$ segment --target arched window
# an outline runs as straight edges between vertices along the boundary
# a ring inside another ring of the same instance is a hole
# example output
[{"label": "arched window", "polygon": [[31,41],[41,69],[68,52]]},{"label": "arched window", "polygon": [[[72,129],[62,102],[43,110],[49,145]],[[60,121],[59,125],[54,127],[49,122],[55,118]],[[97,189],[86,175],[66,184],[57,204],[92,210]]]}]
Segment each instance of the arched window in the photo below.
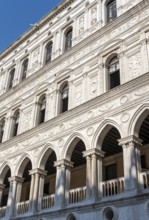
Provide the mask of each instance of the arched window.
[{"label": "arched window", "polygon": [[8,90],[12,88],[13,86],[14,76],[15,72],[15,68],[14,68],[10,71],[9,75],[8,86]]},{"label": "arched window", "polygon": [[12,133],[12,137],[16,136],[18,132],[19,121],[20,117],[20,111],[18,110],[14,113],[13,120],[13,124]]},{"label": "arched window", "polygon": [[46,64],[50,62],[52,57],[52,52],[53,42],[49,42],[46,47],[46,53],[45,60],[45,64]]},{"label": "arched window", "polygon": [[69,90],[68,84],[65,84],[61,91],[61,106],[60,107],[61,111],[60,112],[62,113],[68,110],[68,104]]},{"label": "arched window", "polygon": [[38,124],[39,124],[43,123],[45,120],[46,105],[46,97],[45,96],[41,98],[39,102],[39,109]]},{"label": "arched window", "polygon": [[21,81],[22,81],[26,78],[28,67],[28,58],[24,60],[22,64],[22,72]]},{"label": "arched window", "polygon": [[109,2],[108,0],[107,7],[107,22],[109,22],[113,20],[113,19],[117,17],[117,11],[116,4],[116,0],[110,0]]},{"label": "arched window", "polygon": [[69,50],[72,46],[72,37],[73,29],[71,28],[69,28],[67,32],[66,30],[65,37],[65,51]]},{"label": "arched window", "polygon": [[0,143],[2,143],[4,131],[5,123],[5,118],[3,118],[0,123]]},{"label": "arched window", "polygon": [[119,60],[116,55],[114,58],[113,57],[109,63],[108,67],[109,81],[109,89],[111,89],[119,85],[120,85],[120,75],[119,64]]}]

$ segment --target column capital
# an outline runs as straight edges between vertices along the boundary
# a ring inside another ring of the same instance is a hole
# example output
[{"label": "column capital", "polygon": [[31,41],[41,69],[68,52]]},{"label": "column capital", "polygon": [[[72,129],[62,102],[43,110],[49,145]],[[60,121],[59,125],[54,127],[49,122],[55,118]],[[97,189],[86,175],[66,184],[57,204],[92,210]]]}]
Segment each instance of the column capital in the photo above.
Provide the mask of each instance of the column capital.
[{"label": "column capital", "polygon": [[8,177],[9,182],[14,182],[14,181],[23,183],[24,182],[24,178],[23,178],[19,176],[13,176],[9,178]]},{"label": "column capital", "polygon": [[123,147],[127,147],[130,145],[128,144],[133,144],[137,147],[142,146],[142,140],[139,138],[133,135],[120,139],[118,139],[119,145]]},{"label": "column capital", "polygon": [[73,162],[70,161],[65,159],[60,159],[62,160],[55,161],[54,164],[55,167],[65,166],[68,167],[73,167]]},{"label": "column capital", "polygon": [[86,151],[83,151],[83,156],[85,157],[95,155],[102,157],[104,157],[105,153],[105,152],[96,148],[92,148],[94,149],[90,149]]},{"label": "column capital", "polygon": [[44,170],[39,168],[34,168],[36,169],[33,169],[29,171],[29,175],[37,174],[45,176],[47,175],[47,171]]}]

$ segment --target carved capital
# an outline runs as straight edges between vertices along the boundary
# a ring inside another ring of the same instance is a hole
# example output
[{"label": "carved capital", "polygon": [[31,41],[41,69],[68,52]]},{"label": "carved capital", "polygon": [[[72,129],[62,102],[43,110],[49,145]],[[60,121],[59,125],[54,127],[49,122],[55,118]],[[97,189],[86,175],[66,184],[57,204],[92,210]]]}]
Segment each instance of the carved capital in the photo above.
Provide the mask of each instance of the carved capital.
[{"label": "carved capital", "polygon": [[120,146],[124,147],[122,148],[130,147],[131,144],[133,144],[135,148],[138,148],[142,146],[142,140],[139,138],[133,135],[126,137],[118,140]]},{"label": "carved capital", "polygon": [[54,162],[54,166],[57,167],[63,167],[61,166],[69,167],[73,167],[73,162],[70,161],[65,159],[61,159],[63,160],[56,161]]},{"label": "carved capital", "polygon": [[9,182],[18,182],[23,183],[24,182],[24,178],[18,176],[15,176],[8,178]]},{"label": "carved capital", "polygon": [[104,157],[105,153],[104,151],[94,148],[95,149],[91,149],[83,152],[83,156],[86,157],[91,156],[92,158],[92,154],[94,157],[95,155],[101,157],[101,158]]},{"label": "carved capital", "polygon": [[42,176],[46,176],[47,175],[47,171],[44,170],[39,168],[35,168],[35,169],[29,171],[29,175],[31,175],[38,174]]}]

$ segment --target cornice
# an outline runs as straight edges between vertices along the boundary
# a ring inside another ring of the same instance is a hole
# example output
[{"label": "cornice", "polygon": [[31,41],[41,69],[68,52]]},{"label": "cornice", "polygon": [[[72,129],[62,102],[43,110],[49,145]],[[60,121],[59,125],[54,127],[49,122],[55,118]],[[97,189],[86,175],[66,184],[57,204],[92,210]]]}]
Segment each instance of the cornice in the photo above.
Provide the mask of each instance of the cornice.
[{"label": "cornice", "polygon": [[[75,0],[67,0],[61,3],[50,12],[49,13],[49,14],[43,17],[38,23],[38,27],[33,27],[31,28],[26,32],[6,49],[5,51],[0,53],[0,59],[2,59],[6,56],[23,42],[29,38],[31,36],[38,31],[47,23],[55,17],[62,11],[67,7],[72,4]],[[147,0],[143,0],[143,1],[136,5],[132,8],[128,10],[128,11],[118,17],[112,22],[106,25],[109,29],[109,25],[111,29],[115,28],[111,26],[115,26],[115,24],[117,24],[116,20],[121,18],[125,17],[125,19],[128,19],[128,17],[132,16],[131,10],[132,11],[134,15],[135,13],[139,8],[140,11],[142,7],[144,7],[149,4]],[[97,31],[101,31],[105,26],[101,28]]]},{"label": "cornice", "polygon": [[0,54],[0,59],[2,59],[6,56],[12,51],[16,49],[19,45],[25,41],[31,36],[38,31],[46,24],[60,13],[67,7],[76,0],[65,0],[67,1],[63,1],[51,11],[38,22],[38,25],[33,27],[28,30],[19,38],[7,48],[6,49],[3,53],[2,51]]}]

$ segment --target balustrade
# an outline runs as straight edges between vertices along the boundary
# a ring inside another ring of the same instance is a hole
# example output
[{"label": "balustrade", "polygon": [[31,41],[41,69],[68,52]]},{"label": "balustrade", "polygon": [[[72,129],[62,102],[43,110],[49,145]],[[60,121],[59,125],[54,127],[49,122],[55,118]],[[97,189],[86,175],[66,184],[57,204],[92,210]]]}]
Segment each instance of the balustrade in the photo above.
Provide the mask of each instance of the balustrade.
[{"label": "balustrade", "polygon": [[17,204],[17,213],[18,215],[23,214],[27,212],[28,212],[29,208],[29,201],[24,201]]},{"label": "balustrade", "polygon": [[71,189],[69,192],[69,204],[76,203],[80,202],[86,199],[86,187],[79,187],[81,188]]},{"label": "balustrade", "polygon": [[143,172],[141,173],[142,177],[142,184],[144,189],[145,189],[149,188],[149,171],[145,171],[147,172]]},{"label": "balustrade", "polygon": [[42,199],[42,209],[52,208],[54,206],[55,200],[55,196],[56,195],[52,194],[48,196],[44,196]]},{"label": "balustrade", "polygon": [[106,181],[100,183],[100,191],[103,197],[111,196],[120,194],[124,192],[124,178],[117,178],[119,179],[115,179]]}]

